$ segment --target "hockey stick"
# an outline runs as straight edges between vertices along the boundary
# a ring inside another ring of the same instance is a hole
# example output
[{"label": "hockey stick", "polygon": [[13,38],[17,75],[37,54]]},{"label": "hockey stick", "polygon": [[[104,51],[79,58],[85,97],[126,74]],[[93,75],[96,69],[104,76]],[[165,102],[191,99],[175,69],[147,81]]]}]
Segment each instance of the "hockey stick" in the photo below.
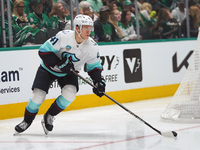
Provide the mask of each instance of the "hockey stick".
[{"label": "hockey stick", "polygon": [[[104,92],[103,94],[112,101],[122,108],[135,117],[148,126],[159,134],[166,137],[177,137],[177,133],[174,131],[166,132],[162,132],[152,126],[141,118],[132,112],[128,109],[112,98]],[[84,81],[88,84],[94,88],[98,88],[79,74],[74,71],[72,71],[73,73]]]}]

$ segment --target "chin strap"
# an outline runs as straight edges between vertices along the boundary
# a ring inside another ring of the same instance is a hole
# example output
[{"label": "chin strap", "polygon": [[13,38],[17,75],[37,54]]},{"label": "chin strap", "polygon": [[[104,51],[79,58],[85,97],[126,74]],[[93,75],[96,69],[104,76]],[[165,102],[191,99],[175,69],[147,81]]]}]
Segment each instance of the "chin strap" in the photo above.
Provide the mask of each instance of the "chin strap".
[{"label": "chin strap", "polygon": [[78,33],[75,29],[75,31],[82,40],[84,40],[81,36],[80,34],[82,33]]},{"label": "chin strap", "polygon": [[82,26],[78,29],[80,29],[80,33],[78,33],[75,27],[75,31],[82,40],[84,40],[81,36],[82,29],[81,31],[82,27]]}]

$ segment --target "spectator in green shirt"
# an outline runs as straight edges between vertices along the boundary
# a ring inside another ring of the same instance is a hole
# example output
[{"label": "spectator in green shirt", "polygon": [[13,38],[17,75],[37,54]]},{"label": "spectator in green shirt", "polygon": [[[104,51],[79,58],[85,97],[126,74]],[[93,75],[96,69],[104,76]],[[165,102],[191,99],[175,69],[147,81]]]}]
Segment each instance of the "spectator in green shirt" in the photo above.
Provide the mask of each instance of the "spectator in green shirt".
[{"label": "spectator in green shirt", "polygon": [[120,30],[119,25],[119,24],[121,20],[121,15],[119,10],[117,9],[113,9],[115,10],[112,10],[109,17],[109,21],[114,27],[116,32],[121,39],[123,36]]},{"label": "spectator in green shirt", "polygon": [[[22,0],[15,0],[14,5],[13,13],[12,18],[13,16],[14,23],[20,27],[25,27],[23,26],[29,25],[28,20],[24,12],[24,6],[25,8],[24,1]],[[31,25],[32,28],[36,27],[34,26],[36,25]]]},{"label": "spectator in green shirt", "polygon": [[[132,23],[131,22],[131,14],[130,10],[123,9],[125,10],[122,11],[121,18],[121,22],[118,23],[118,26],[122,34],[122,37],[121,41],[130,41],[137,40],[137,35],[134,29],[134,27]],[[142,39],[142,36],[139,36],[140,40]]]},{"label": "spectator in green shirt", "polygon": [[30,23],[30,24],[34,24],[34,25],[38,26],[39,29],[44,29],[44,30],[48,28],[52,28],[51,22],[50,21],[47,15],[46,15],[42,13],[43,11],[43,5],[41,1],[39,0],[32,0],[32,5],[33,13],[30,13],[27,18],[28,18],[28,19]]},{"label": "spectator in green shirt", "polygon": [[[43,44],[41,43],[36,43],[35,39],[38,34],[40,31],[39,29],[35,29],[31,26],[28,24],[24,24],[22,23],[23,21],[20,22],[16,23],[17,17],[19,20],[20,16],[19,19],[17,16],[19,15],[14,15],[13,20],[12,26],[13,44],[15,46],[21,46],[27,44],[28,42],[38,44]],[[5,22],[5,30],[7,46],[8,46],[9,36],[12,33],[9,33],[9,30],[7,10],[6,4],[4,4]],[[22,0],[16,0],[15,3],[19,3],[17,2],[20,1],[19,6],[23,6]],[[0,35],[2,31],[3,30],[0,30]],[[0,29],[1,27],[1,22],[0,24]],[[21,25],[19,27],[18,23]],[[0,19],[1,21],[1,16]],[[17,4],[16,6],[18,6]],[[15,6],[14,8],[16,8]],[[16,14],[15,12],[14,14]],[[39,42],[41,42],[40,40]],[[41,38],[41,35],[40,36]],[[2,42],[2,39],[1,40]]]},{"label": "spectator in green shirt", "polygon": [[32,0],[32,5],[33,13],[30,13],[27,18],[28,18],[29,23],[32,25],[34,24],[36,26],[42,31],[45,33],[46,33],[46,38],[47,38],[46,40],[51,37],[55,35],[58,31],[58,29],[53,29],[51,22],[47,15],[46,15],[42,13],[43,11],[43,5],[41,1],[39,0]]},{"label": "spectator in green shirt", "polygon": [[158,18],[156,22],[154,27],[153,28],[153,33],[156,39],[165,39],[178,38],[180,36],[179,33],[179,24],[176,19],[172,17],[170,10],[167,8],[161,8],[158,14]]},{"label": "spectator in green shirt", "polygon": [[65,27],[66,23],[70,20],[70,16],[66,14],[66,11],[62,4],[63,3],[58,3],[60,2],[56,3],[53,6],[52,10],[49,15],[50,20],[54,29],[58,29],[61,30],[65,29]]},{"label": "spectator in green shirt", "polygon": [[101,0],[87,0],[91,5],[92,11],[93,11],[95,15],[99,17],[99,12],[100,8],[104,5],[103,4]]},{"label": "spectator in green shirt", "polygon": [[94,23],[94,31],[97,36],[98,36],[99,40],[99,42],[106,42],[121,41],[121,40],[117,34],[113,25],[109,22],[108,22],[110,11],[108,6],[102,6],[100,9],[100,16]]},{"label": "spectator in green shirt", "polygon": [[43,4],[43,9],[42,13],[48,16],[49,16],[49,12],[50,13],[52,9],[52,5],[51,2],[50,2],[47,0],[32,0],[28,2],[29,9],[29,13],[32,13],[34,11],[32,7],[34,5],[35,1],[40,2]]}]

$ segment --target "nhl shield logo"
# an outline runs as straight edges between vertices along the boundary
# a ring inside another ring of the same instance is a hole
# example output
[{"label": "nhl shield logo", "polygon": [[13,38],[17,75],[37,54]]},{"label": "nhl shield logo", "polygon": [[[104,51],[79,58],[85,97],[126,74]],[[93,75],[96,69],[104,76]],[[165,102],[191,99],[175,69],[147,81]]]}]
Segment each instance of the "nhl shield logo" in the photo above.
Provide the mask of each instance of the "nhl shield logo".
[{"label": "nhl shield logo", "polygon": [[71,46],[68,45],[64,48],[68,51],[71,49]]}]

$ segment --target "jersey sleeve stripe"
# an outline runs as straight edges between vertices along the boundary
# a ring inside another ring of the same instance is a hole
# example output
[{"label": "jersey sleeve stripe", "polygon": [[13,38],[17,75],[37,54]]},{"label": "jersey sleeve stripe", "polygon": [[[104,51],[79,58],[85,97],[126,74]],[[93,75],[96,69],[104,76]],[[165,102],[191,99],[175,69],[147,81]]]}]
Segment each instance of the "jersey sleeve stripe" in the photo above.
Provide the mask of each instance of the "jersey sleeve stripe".
[{"label": "jersey sleeve stripe", "polygon": [[97,68],[100,70],[102,70],[102,65],[101,67],[100,59],[99,61],[92,64],[86,64],[87,70],[88,73]]},{"label": "jersey sleeve stripe", "polygon": [[59,51],[53,47],[47,40],[39,49],[40,52],[51,52],[56,53]]},{"label": "jersey sleeve stripe", "polygon": [[39,54],[42,55],[46,55],[51,53],[53,52],[43,52],[39,51]]},{"label": "jersey sleeve stripe", "polygon": [[102,71],[102,69],[96,68],[87,73],[90,74],[95,71],[98,70]]}]

